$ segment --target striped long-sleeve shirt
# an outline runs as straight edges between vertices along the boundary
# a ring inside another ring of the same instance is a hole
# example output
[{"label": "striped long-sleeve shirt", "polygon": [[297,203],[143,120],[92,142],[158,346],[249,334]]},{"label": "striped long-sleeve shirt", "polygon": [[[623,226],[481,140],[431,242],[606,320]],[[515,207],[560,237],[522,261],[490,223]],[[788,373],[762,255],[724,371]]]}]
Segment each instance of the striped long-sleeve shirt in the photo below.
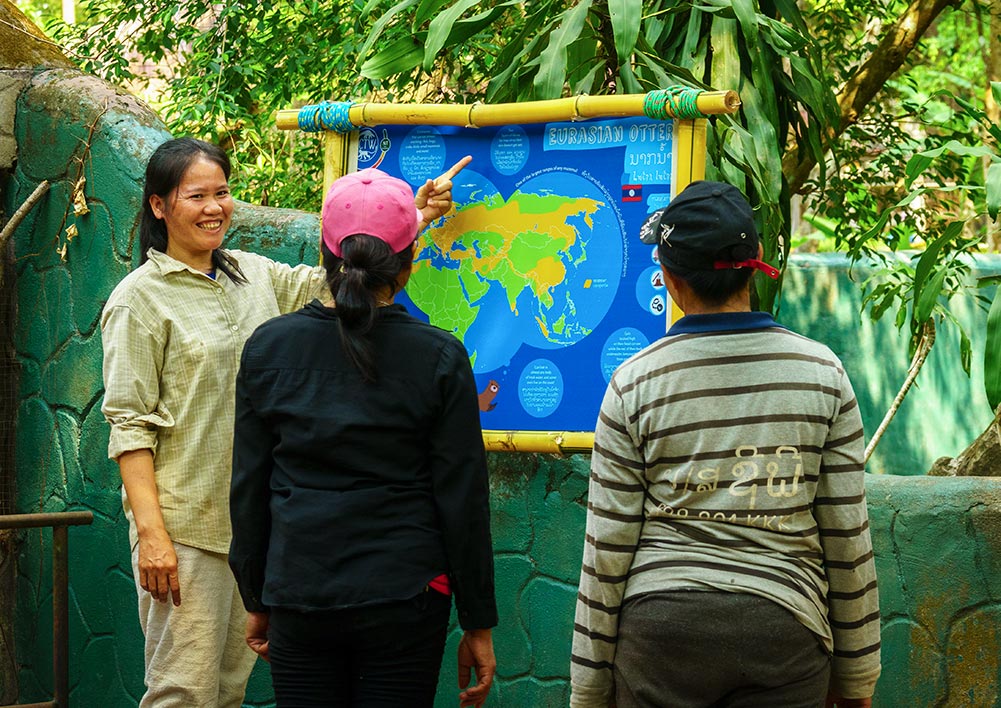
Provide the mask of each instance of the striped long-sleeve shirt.
[{"label": "striped long-sleeve shirt", "polygon": [[833,654],[832,688],[846,697],[871,697],[880,670],[878,597],[864,492],[863,433],[857,401],[841,362],[827,347],[776,325],[770,316],[760,313],[685,316],[665,337],[625,362],[615,373],[605,394],[595,433],[583,562],[576,612],[571,668],[572,706],[608,706],[611,695],[619,611],[625,599],[654,591],[687,590],[731,591],[763,596],[783,606],[819,637]]}]

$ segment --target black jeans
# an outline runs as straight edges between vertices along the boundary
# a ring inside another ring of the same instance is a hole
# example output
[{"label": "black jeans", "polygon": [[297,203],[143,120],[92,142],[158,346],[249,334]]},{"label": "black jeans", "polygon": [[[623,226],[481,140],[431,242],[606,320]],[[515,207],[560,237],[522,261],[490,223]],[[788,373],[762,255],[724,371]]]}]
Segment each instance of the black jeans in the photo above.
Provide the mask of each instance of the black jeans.
[{"label": "black jeans", "polygon": [[425,590],[409,600],[343,610],[305,612],[276,608],[271,609],[268,633],[272,680],[278,708],[299,708],[329,706],[360,708],[429,708],[433,706],[451,606],[450,598],[433,590]]},{"label": "black jeans", "polygon": [[621,612],[614,670],[617,708],[818,708],[824,705],[830,674],[830,657],[817,638],[788,611],[770,600],[747,594],[720,592],[677,591],[648,594],[626,601]]}]

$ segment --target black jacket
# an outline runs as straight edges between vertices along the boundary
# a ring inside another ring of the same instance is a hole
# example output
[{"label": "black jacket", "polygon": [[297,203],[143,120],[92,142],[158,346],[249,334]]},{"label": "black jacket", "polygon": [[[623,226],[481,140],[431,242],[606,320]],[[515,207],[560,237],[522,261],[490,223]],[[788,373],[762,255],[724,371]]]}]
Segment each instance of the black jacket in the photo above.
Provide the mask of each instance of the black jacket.
[{"label": "black jacket", "polygon": [[354,607],[412,597],[437,575],[448,573],[461,624],[466,630],[496,625],[487,475],[475,384],[466,351],[453,335],[412,318],[402,306],[382,307],[370,335],[379,380],[366,384],[342,351],[336,311],[314,301],[301,310],[266,322],[247,340],[237,381],[231,508],[233,535],[229,558],[246,608],[252,612],[277,607],[309,611]]}]

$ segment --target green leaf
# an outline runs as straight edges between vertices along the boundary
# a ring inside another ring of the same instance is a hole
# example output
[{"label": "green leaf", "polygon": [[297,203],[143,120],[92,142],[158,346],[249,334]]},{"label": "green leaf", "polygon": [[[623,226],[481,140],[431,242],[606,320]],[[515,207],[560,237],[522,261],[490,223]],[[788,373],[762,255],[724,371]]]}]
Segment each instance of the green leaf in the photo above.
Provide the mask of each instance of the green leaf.
[{"label": "green leaf", "polygon": [[805,213],[801,218],[827,237],[832,238],[836,236],[839,224],[831,219],[818,215]]},{"label": "green leaf", "polygon": [[520,71],[524,71],[525,67],[521,62],[525,57],[530,56],[543,39],[543,35],[538,32],[530,42],[521,46],[521,50],[509,58],[501,57],[498,62],[504,61],[506,68],[492,79],[488,85],[486,95],[487,101],[503,101],[517,97],[518,93],[511,78]]},{"label": "green leaf", "polygon": [[916,323],[923,323],[929,319],[942,291],[943,284],[947,274],[946,270],[936,270],[929,280],[923,284],[915,305],[914,319]]},{"label": "green leaf", "polygon": [[995,161],[1001,159],[989,148],[985,146],[968,146],[953,139],[938,148],[916,154],[908,161],[905,171],[906,178],[905,187],[909,189],[915,178],[925,171],[931,163],[945,153],[949,153],[957,156],[981,158],[987,157]]},{"label": "green leaf", "polygon": [[641,26],[642,6],[642,0],[608,0],[608,6],[613,32],[616,54],[620,68],[629,65],[631,56],[634,50]]},{"label": "green leaf", "polygon": [[960,354],[961,366],[968,377],[970,375],[972,355],[972,346],[971,341],[965,329],[960,327],[961,340],[960,343]]},{"label": "green leaf", "polygon": [[380,4],[381,0],[368,0],[362,8],[359,13],[362,18],[367,18],[368,15]]},{"label": "green leaf", "polygon": [[987,319],[987,333],[984,360],[984,376],[987,398],[992,410],[996,410],[1001,400],[1001,287],[999,287],[995,294]]},{"label": "green leaf", "polygon": [[461,0],[438,14],[430,23],[426,40],[423,66],[425,71],[430,72],[439,51],[443,47],[457,20],[466,10],[477,4],[480,0]]},{"label": "green leaf", "polygon": [[373,25],[364,43],[358,52],[358,57],[363,57],[367,56],[372,47],[379,38],[387,25],[405,10],[415,4],[418,0],[401,0],[380,17]]},{"label": "green leaf", "polygon": [[594,61],[598,51],[598,39],[592,35],[585,35],[567,47],[567,81],[571,86],[571,94],[586,93],[592,93],[591,87],[597,74],[598,70],[604,69],[603,63]]},{"label": "green leaf", "polygon": [[906,321],[907,316],[907,312],[906,308],[902,307],[898,311],[895,319],[895,325],[898,330],[902,328]]},{"label": "green leaf", "polygon": [[558,18],[553,18],[541,11],[527,17],[519,31],[513,36],[497,57],[496,66],[505,68],[492,77],[488,83],[485,97],[488,102],[500,102],[517,100],[522,97],[520,82],[515,78],[525,72],[526,58],[534,56],[537,48],[547,37],[550,29],[556,22]]},{"label": "green leaf", "polygon": [[997,220],[999,211],[1001,208],[1001,163],[995,162],[989,166],[986,176],[986,204],[988,212],[991,218]]},{"label": "green leaf", "polygon": [[414,17],[412,27],[415,33],[429,20],[436,15],[447,2],[447,0],[421,0]]},{"label": "green leaf", "polygon": [[592,89],[595,85],[599,73],[603,67],[599,63],[591,67],[590,71],[571,85],[571,92],[575,95],[592,93]]},{"label": "green leaf", "polygon": [[[732,8],[740,26],[744,49],[749,57],[751,82],[756,92],[760,93],[759,109],[762,115],[773,127],[780,125],[775,91],[776,85],[771,75],[773,64],[776,58],[767,46],[763,46],[758,26],[756,8],[757,3],[753,0],[730,0]],[[746,91],[745,86],[741,86],[741,92]],[[781,181],[781,175],[777,178]],[[776,151],[776,162],[778,156]]]},{"label": "green leaf", "polygon": [[549,99],[561,97],[566,76],[567,47],[579,37],[591,5],[591,0],[583,0],[562,14],[562,21],[550,34],[548,44],[539,56],[539,64],[541,68],[535,77],[533,84],[538,99]]},{"label": "green leaf", "polygon": [[410,71],[420,65],[424,55],[423,45],[418,41],[418,37],[403,37],[376,54],[361,65],[360,72],[363,77],[375,80],[380,80],[398,74]]},{"label": "green leaf", "polygon": [[978,277],[976,287],[981,288],[989,287],[997,285],[1001,285],[1001,274],[996,274],[994,275]]},{"label": "green leaf", "polygon": [[912,324],[914,331],[918,330],[929,317],[940,294],[947,271],[941,267],[936,270],[936,266],[940,266],[939,256],[943,250],[956,236],[962,232],[963,222],[956,221],[950,223],[944,230],[942,235],[928,246],[920,257],[915,268],[914,279],[914,308]]},{"label": "green leaf", "polygon": [[884,314],[894,302],[896,293],[892,290],[883,295],[881,300],[874,305],[871,310],[871,317],[873,321],[879,321]]},{"label": "green leaf", "polygon": [[455,23],[445,42],[445,47],[449,47],[462,44],[472,36],[495,23],[509,8],[520,5],[522,0],[508,0],[478,14]]},{"label": "green leaf", "polygon": [[736,90],[740,88],[741,78],[740,67],[740,59],[738,47],[738,26],[736,20],[713,17],[711,27],[710,38],[713,49],[713,55],[710,73],[710,81],[712,86],[721,90],[731,89]]}]

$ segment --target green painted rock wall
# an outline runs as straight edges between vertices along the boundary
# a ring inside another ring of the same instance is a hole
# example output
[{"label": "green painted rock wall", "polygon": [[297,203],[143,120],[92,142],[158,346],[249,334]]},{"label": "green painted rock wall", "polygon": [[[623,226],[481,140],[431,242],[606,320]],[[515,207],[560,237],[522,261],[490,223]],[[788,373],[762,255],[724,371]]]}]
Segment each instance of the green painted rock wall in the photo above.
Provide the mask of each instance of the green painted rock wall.
[{"label": "green painted rock wall", "polygon": [[882,619],[883,669],[874,703],[879,706],[991,707],[1001,704],[1001,564],[1001,483],[993,479],[873,476],[868,479],[867,494],[879,586]]},{"label": "green painted rock wall", "polygon": [[[9,215],[43,178],[53,183],[51,191],[14,235],[19,305],[16,340],[21,369],[17,424],[17,512],[91,509],[94,525],[70,529],[71,700],[78,706],[134,707],[142,691],[142,650],[117,469],[106,457],[108,431],[99,410],[102,392],[99,314],[109,292],[137,261],[135,231],[145,159],[168,135],[160,121],[136,100],[78,72],[62,70],[33,73],[17,95],[13,131],[19,155],[14,169],[0,174],[0,204]],[[868,485],[884,613],[885,669],[878,696],[882,705],[993,705],[998,688],[997,584],[998,510],[995,481],[872,476]],[[492,454],[490,464],[498,598],[502,622],[495,635],[499,675],[491,706],[565,706],[573,605],[583,539],[588,456]],[[888,322],[871,323],[858,317],[860,294],[844,260],[835,256],[797,256],[786,280],[781,320],[798,331],[826,342],[843,358],[854,381],[868,432],[876,428],[907,369],[906,340]],[[925,370],[873,459],[870,471],[921,475],[937,456],[957,454],[991,419],[982,391],[983,314],[969,302],[957,302],[953,310],[974,337],[974,379],[957,372],[957,337],[942,333]],[[51,547],[49,531],[22,531],[18,537],[15,634],[21,702],[46,700],[51,689]],[[289,262],[316,262],[317,215],[240,205],[229,244]],[[439,705],[454,705],[456,629],[451,635],[442,675]],[[248,691],[248,705],[270,705],[267,668],[259,665]],[[89,214],[74,214],[70,197],[81,175]],[[1001,258],[979,260],[979,272],[998,272]],[[71,241],[65,234],[70,224],[79,231]],[[868,274],[859,266],[856,281]]]}]

